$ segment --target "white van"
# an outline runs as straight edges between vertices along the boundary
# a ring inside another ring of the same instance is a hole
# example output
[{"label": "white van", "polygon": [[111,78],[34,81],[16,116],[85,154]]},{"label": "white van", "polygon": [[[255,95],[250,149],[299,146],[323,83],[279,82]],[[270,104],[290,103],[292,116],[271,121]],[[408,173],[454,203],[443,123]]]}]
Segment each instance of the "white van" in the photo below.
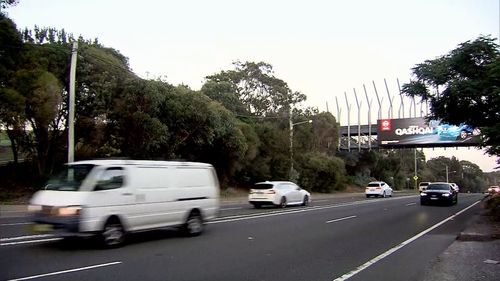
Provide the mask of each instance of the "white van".
[{"label": "white van", "polygon": [[199,235],[203,230],[204,222],[215,217],[219,209],[219,185],[215,170],[210,164],[189,162],[121,160],[93,160],[68,163],[65,170],[49,182],[45,189],[35,193],[30,202],[29,210],[32,214],[34,231],[55,233],[64,236],[77,236],[100,235],[104,245],[110,247],[122,244],[126,233],[172,226],[181,226],[188,235]]}]

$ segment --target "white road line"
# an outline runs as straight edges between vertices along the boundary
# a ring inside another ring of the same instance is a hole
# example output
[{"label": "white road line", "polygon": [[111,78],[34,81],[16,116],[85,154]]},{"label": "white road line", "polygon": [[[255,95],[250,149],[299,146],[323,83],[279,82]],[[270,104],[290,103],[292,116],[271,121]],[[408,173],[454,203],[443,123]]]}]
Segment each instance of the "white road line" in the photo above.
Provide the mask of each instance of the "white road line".
[{"label": "white road line", "polygon": [[19,240],[35,239],[39,238],[43,238],[54,237],[54,235],[50,234],[42,234],[38,235],[35,235],[23,236],[8,238],[0,238],[0,242],[12,241]]},{"label": "white road line", "polygon": [[232,207],[230,208],[221,208],[220,211],[237,210],[243,209],[243,207]]},{"label": "white road line", "polygon": [[408,203],[410,204],[406,204],[405,206],[409,206],[416,205],[416,203]]},{"label": "white road line", "polygon": [[343,281],[348,279],[354,276],[374,264],[395,252],[414,241],[419,238],[438,227],[449,221],[454,219],[457,216],[461,214],[481,202],[479,200],[471,205],[455,214],[449,217],[427,229],[423,231],[411,238],[392,248],[369,261],[358,267],[354,270],[339,277],[332,281]]},{"label": "white road line", "polygon": [[342,218],[332,220],[326,221],[327,225],[329,223],[337,222],[349,219],[355,218],[358,216],[354,215],[352,216],[350,216]]},{"label": "white road line", "polygon": [[44,277],[69,273],[86,270],[102,267],[120,264],[123,262],[119,261],[117,262],[113,262],[84,267],[66,270],[54,272],[43,274],[25,277],[21,278],[7,280],[10,281],[16,281],[29,280]]},{"label": "white road line", "polygon": [[[207,224],[214,224],[232,222],[254,219],[264,218],[268,217],[284,215],[306,212],[328,209],[359,205],[369,204],[373,204],[382,201],[374,200],[365,200],[363,201],[357,201],[349,203],[345,203],[334,205],[319,206],[309,207],[303,209],[290,211],[276,211],[256,214],[252,214],[233,216],[224,217],[207,222]],[[397,200],[404,199],[411,196],[401,197],[391,198],[383,201],[393,200]]]},{"label": "white road line", "polygon": [[22,223],[12,223],[4,224],[0,224],[0,226],[14,226],[21,225],[25,225],[32,224],[28,222],[24,222]]},{"label": "white road line", "polygon": [[24,244],[39,243],[55,241],[61,240],[64,238],[51,238],[47,239],[31,240],[26,241],[14,242],[0,243],[0,246],[8,246]]}]

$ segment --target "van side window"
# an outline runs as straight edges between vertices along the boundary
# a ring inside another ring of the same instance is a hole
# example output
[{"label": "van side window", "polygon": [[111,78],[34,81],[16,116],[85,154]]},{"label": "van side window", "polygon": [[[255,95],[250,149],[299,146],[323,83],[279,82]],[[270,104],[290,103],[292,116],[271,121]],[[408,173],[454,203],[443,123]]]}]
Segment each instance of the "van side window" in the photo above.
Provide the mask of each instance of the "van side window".
[{"label": "van side window", "polygon": [[96,186],[95,187],[95,191],[104,190],[116,189],[122,187],[124,182],[124,173],[123,168],[119,167],[114,167],[106,169],[100,177]]}]

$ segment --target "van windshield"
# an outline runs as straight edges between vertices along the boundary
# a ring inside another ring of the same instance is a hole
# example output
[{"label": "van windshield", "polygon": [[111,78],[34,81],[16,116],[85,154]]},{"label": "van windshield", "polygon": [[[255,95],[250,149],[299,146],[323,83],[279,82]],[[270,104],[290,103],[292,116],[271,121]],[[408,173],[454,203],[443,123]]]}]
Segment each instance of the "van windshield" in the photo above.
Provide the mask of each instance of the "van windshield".
[{"label": "van windshield", "polygon": [[58,174],[50,179],[47,184],[45,188],[47,190],[72,191],[78,191],[83,181],[88,175],[95,165],[87,164],[79,164],[77,165],[68,165]]}]

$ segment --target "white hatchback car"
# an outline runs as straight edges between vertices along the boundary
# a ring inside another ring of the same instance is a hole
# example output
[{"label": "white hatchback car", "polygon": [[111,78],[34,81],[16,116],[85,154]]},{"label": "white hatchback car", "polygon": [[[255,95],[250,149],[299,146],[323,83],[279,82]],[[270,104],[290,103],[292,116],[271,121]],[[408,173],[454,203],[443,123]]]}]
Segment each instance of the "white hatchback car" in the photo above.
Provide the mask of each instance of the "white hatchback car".
[{"label": "white hatchback car", "polygon": [[393,191],[393,189],[386,183],[382,181],[369,182],[365,189],[365,193],[367,198],[371,196],[379,197],[388,197],[386,196],[392,197]]},{"label": "white hatchback car", "polygon": [[310,193],[292,182],[284,181],[268,181],[264,182],[260,182],[255,184],[250,191],[248,198],[250,204],[252,204],[255,208],[259,208],[263,205],[275,205],[283,208],[289,205],[301,205],[306,206],[310,203],[311,199]]}]

